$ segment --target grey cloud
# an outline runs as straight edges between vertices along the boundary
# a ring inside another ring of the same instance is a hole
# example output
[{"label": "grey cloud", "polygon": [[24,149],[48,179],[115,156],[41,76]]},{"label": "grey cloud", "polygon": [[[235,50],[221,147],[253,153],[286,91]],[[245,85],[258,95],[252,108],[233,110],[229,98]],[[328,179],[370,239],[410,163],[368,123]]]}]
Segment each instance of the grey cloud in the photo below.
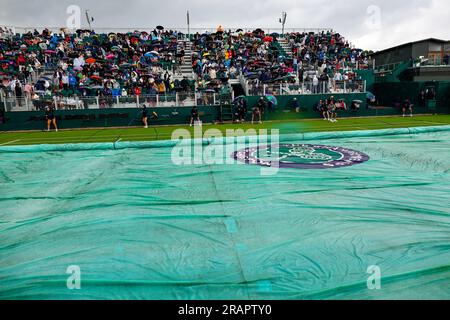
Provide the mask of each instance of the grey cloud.
[{"label": "grey cloud", "polygon": [[[151,28],[159,24],[175,27],[186,27],[186,10],[190,10],[192,27],[214,28],[220,24],[226,27],[254,27],[279,28],[278,18],[282,11],[288,11],[287,28],[314,27],[330,27],[347,37],[351,42],[359,47],[376,50],[403,42],[417,40],[422,37],[438,37],[450,39],[449,31],[446,24],[450,19],[450,12],[448,8],[448,0],[288,0],[281,1],[277,0],[197,0],[185,1],[179,0],[157,1],[133,0],[110,1],[96,0],[45,0],[35,1],[13,0],[0,0],[0,25],[30,26],[64,26],[67,18],[66,9],[71,4],[80,6],[83,12],[82,20],[85,25],[84,10],[89,9],[95,20],[94,27],[140,27]],[[372,31],[364,24],[368,16],[366,10],[370,5],[377,5],[381,10],[381,29]]]}]

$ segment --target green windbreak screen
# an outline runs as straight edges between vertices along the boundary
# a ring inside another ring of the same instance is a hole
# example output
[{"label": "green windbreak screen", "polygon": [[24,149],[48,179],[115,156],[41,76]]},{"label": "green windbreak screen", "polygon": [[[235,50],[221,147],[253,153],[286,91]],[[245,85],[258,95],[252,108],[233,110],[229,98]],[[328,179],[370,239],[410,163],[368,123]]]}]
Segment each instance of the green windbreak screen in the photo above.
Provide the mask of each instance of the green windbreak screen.
[{"label": "green windbreak screen", "polygon": [[[409,129],[400,134],[389,132],[302,135],[282,137],[282,143],[320,145],[356,150],[371,159],[351,166],[318,170],[297,168],[280,168],[276,175],[261,175],[262,166],[238,163],[176,166],[171,159],[173,142],[142,144],[12,147],[0,147],[0,299],[408,299],[450,299],[450,133],[447,129]],[[81,289],[68,290],[69,266],[79,266]],[[381,273],[381,290],[369,290],[371,272],[375,265]],[[289,160],[311,154],[309,147],[296,147]],[[321,156],[325,159],[337,158],[331,151]]]}]

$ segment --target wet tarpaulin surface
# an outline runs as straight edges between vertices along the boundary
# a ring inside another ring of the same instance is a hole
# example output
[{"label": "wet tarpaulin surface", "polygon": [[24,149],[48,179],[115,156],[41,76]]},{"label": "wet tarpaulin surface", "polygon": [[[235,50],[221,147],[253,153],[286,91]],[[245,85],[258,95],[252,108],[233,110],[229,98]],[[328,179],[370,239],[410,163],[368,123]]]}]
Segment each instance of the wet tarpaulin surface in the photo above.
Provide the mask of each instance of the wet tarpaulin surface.
[{"label": "wet tarpaulin surface", "polygon": [[[282,168],[275,176],[262,176],[260,166],[231,164],[176,166],[171,161],[171,142],[133,144],[14,147],[0,147],[0,299],[407,299],[450,299],[450,132],[448,128],[423,129],[336,134],[313,134],[284,137],[290,143],[327,145],[357,150],[369,156],[370,160],[353,166],[324,170],[309,170]],[[68,266],[79,266],[81,273],[81,290],[68,290]],[[381,272],[381,290],[368,290],[369,266],[377,266]]]}]

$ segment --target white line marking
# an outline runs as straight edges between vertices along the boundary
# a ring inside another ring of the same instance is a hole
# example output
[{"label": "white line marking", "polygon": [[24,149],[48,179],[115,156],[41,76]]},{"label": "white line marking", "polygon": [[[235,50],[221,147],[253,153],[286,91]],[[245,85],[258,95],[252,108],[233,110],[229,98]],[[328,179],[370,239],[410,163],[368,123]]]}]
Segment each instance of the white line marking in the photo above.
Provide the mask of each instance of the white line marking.
[{"label": "white line marking", "polygon": [[18,140],[11,141],[1,144],[0,145],[1,146],[3,146],[15,143],[21,141],[20,139]]}]

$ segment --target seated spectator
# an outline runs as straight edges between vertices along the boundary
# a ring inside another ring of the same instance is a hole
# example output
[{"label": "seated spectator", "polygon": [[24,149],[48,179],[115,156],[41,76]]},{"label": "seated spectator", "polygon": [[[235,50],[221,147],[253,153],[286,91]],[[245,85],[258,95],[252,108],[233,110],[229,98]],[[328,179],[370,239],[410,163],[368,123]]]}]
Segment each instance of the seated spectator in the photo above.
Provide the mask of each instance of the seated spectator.
[{"label": "seated spectator", "polygon": [[196,106],[194,106],[191,110],[191,114],[190,125],[191,127],[196,124],[199,124],[197,125],[201,126],[201,121],[199,116],[199,112]]},{"label": "seated spectator", "polygon": [[361,107],[360,101],[354,100],[354,102],[353,100],[350,108],[351,112],[358,112],[356,111],[360,110],[360,105]]},{"label": "seated spectator", "polygon": [[339,111],[347,111],[347,107],[344,99],[339,99],[337,103],[336,104],[336,109]]},{"label": "seated spectator", "polygon": [[294,98],[291,102],[291,110],[297,113],[299,113],[301,111],[300,108],[300,104],[297,98]]},{"label": "seated spectator", "polygon": [[411,100],[407,99],[403,102],[402,109],[403,113],[403,117],[406,117],[406,112],[409,112],[409,116],[412,117],[413,117],[413,106],[410,101]]}]

